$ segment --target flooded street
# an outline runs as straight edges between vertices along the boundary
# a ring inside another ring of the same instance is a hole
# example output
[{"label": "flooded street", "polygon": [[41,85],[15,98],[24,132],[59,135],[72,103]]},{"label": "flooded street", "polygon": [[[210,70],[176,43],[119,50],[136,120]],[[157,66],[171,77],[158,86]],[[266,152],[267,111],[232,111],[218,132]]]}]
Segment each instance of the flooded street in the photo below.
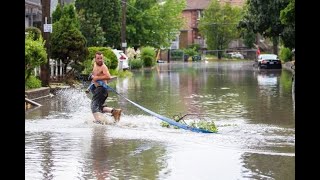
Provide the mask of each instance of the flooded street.
[{"label": "flooded street", "polygon": [[[83,89],[68,89],[59,91],[54,97],[36,100],[44,106],[26,112],[25,127],[25,179],[42,179],[111,179],[150,180],[154,179],[173,180],[208,180],[217,179],[221,180],[248,179],[295,179],[295,116],[292,92],[291,72],[284,69],[280,70],[257,70],[252,67],[252,61],[223,61],[210,63],[198,62],[175,62],[158,64],[155,69],[133,71],[133,77],[119,78],[109,85],[125,97],[154,112],[169,118],[176,115],[193,114],[206,114],[206,118],[214,121],[218,128],[218,133],[198,133],[180,129],[161,127],[161,120],[149,114],[135,106],[114,92],[109,92],[108,105],[114,107],[121,107],[123,111],[120,122],[114,125],[98,125],[92,123],[93,119],[90,108],[90,100],[84,92],[85,84]],[[107,114],[107,118],[113,118]]]}]

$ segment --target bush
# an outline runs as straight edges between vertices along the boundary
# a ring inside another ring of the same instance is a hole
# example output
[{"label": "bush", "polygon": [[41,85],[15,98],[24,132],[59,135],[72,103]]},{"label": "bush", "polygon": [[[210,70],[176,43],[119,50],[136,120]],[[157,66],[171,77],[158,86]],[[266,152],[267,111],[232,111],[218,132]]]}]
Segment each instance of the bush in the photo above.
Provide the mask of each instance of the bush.
[{"label": "bush", "polygon": [[25,81],[32,75],[34,68],[39,66],[47,62],[47,54],[46,50],[44,46],[45,43],[41,35],[38,39],[34,40],[34,35],[33,33],[26,35],[25,44]]},{"label": "bush", "polygon": [[291,50],[289,48],[283,47],[282,49],[281,47],[279,58],[280,56],[280,60],[284,62],[287,62],[292,60],[293,54]]},{"label": "bush", "polygon": [[41,36],[41,30],[39,28],[35,27],[29,27],[25,29],[25,33],[26,32],[29,34],[31,34],[32,32],[33,36],[33,40],[38,40]]},{"label": "bush", "polygon": [[188,48],[183,50],[186,56],[187,55],[190,57],[200,54],[194,49],[196,48]]},{"label": "bush", "polygon": [[109,69],[116,69],[118,65],[118,60],[116,56],[113,52],[111,48],[107,47],[89,47],[88,49],[89,53],[88,58],[83,62],[84,70],[81,72],[84,74],[90,74],[92,71],[93,66],[94,62],[95,54],[98,50],[99,51],[102,53],[104,58],[104,62]]},{"label": "bush", "polygon": [[170,59],[174,60],[173,59],[175,60],[178,59],[183,59],[184,52],[181,50],[173,50],[171,51],[170,52]]},{"label": "bush", "polygon": [[155,65],[156,64],[155,61],[156,55],[155,51],[153,47],[147,46],[148,47],[143,47],[141,50],[141,58],[143,62],[144,67],[151,67]]},{"label": "bush", "polygon": [[198,52],[200,49],[200,45],[198,44],[192,44],[188,46],[189,49],[193,49]]},{"label": "bush", "polygon": [[137,59],[133,59],[129,61],[129,67],[132,69],[139,69],[143,67],[143,61],[139,58],[135,58]]},{"label": "bush", "polygon": [[26,80],[25,85],[25,89],[31,89],[43,87],[41,85],[41,80],[36,77],[32,75]]}]

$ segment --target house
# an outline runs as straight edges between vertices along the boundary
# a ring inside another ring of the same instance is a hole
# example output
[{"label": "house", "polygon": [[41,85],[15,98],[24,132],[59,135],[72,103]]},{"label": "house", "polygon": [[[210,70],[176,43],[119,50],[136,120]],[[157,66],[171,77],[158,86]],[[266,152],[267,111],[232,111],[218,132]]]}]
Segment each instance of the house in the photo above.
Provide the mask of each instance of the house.
[{"label": "house", "polygon": [[40,28],[41,26],[42,15],[41,0],[25,0],[25,28],[30,27],[36,27]]},{"label": "house", "polygon": [[[25,0],[25,28],[30,27],[36,27],[40,29],[40,28],[42,24],[42,1],[44,0]],[[62,4],[66,3],[70,3],[76,0],[50,0],[50,7],[51,15],[55,8],[59,1]]]},{"label": "house", "polygon": [[[199,21],[203,15],[203,11],[210,5],[211,0],[187,0],[186,4],[186,8],[183,10],[182,14],[184,18],[186,23],[184,27],[180,30],[180,33],[177,38],[172,44],[171,49],[181,49],[186,48],[190,45],[195,44],[199,44],[201,48],[207,48],[204,37],[203,38],[199,32],[198,26],[199,22]],[[245,2],[245,0],[220,0],[221,5],[222,4],[228,2],[229,2],[234,6],[242,6]]]}]

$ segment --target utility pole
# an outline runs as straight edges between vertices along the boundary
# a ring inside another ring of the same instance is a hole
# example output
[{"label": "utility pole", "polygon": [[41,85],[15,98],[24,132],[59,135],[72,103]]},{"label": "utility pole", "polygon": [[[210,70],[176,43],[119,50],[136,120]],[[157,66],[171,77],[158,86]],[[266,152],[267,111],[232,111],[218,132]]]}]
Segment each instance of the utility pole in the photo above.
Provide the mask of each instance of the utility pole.
[{"label": "utility pole", "polygon": [[49,22],[51,22],[50,13],[50,5],[51,1],[49,0],[41,0],[42,10],[42,24],[41,28],[42,36],[45,41],[45,46],[47,54],[47,63],[41,65],[40,67],[41,71],[40,74],[40,78],[42,82],[42,86],[48,86],[49,84],[50,74],[49,76],[50,68],[49,64],[50,56],[50,45],[49,38],[50,32],[44,32],[44,26]]},{"label": "utility pole", "polygon": [[121,35],[121,46],[124,53],[126,54],[126,49],[127,45],[126,40],[126,12],[127,0],[122,0],[122,20]]}]

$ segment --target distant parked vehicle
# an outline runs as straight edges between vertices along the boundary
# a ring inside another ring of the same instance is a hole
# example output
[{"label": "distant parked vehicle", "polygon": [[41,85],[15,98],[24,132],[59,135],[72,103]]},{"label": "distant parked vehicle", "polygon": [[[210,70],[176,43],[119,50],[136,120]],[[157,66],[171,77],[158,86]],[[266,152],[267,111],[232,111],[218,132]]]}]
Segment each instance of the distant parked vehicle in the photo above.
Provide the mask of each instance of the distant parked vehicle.
[{"label": "distant parked vehicle", "polygon": [[113,50],[113,52],[116,56],[118,60],[118,67],[119,69],[122,62],[122,69],[125,70],[129,69],[128,57],[127,56],[122,50],[113,49],[112,52]]},{"label": "distant parked vehicle", "polygon": [[244,57],[241,53],[237,52],[230,52],[232,53],[227,53],[230,58],[243,59],[244,59]]},{"label": "distant parked vehicle", "polygon": [[281,69],[282,67],[281,61],[279,60],[277,55],[273,54],[260,54],[257,59],[255,63],[256,66],[261,69]]}]

